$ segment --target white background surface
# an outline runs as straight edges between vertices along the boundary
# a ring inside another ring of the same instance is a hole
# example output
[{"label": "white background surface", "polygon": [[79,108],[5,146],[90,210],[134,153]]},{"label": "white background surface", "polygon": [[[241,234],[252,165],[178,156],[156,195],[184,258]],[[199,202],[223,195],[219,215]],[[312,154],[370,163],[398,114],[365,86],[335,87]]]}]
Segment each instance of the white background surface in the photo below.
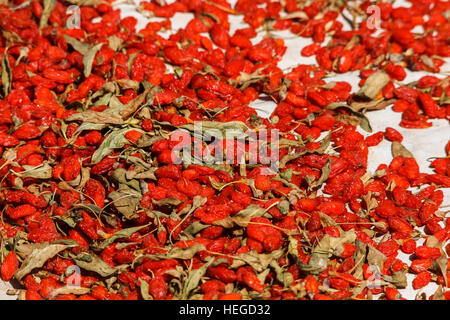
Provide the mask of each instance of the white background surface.
[{"label": "white background surface", "polygon": [[[373,129],[373,133],[384,130],[388,126],[397,129],[404,137],[402,144],[412,152],[420,167],[421,172],[432,173],[433,171],[429,166],[430,158],[445,156],[444,146],[450,138],[450,127],[447,120],[431,120],[433,126],[426,129],[405,129],[398,126],[401,119],[401,113],[394,113],[389,106],[386,110],[371,111],[366,114]],[[316,64],[315,57],[302,57],[300,53],[301,49],[312,42],[312,40],[295,36],[288,31],[272,32],[273,37],[284,39],[287,50],[279,66],[282,70],[288,70],[300,64]],[[383,140],[378,146],[369,148],[368,170],[373,173],[380,163],[389,164],[392,159],[390,141]],[[117,1],[116,7],[121,9],[122,17],[132,16],[138,19],[137,30],[144,28],[149,21],[159,21],[164,19],[158,18],[147,18],[134,10],[135,6],[121,1]],[[415,276],[408,273],[408,288],[401,290],[403,298],[414,299],[417,293],[424,292],[429,296],[436,290],[437,285],[432,283],[423,289],[418,291],[412,289],[411,283]],[[184,28],[194,15],[190,13],[177,13],[172,19],[172,29],[162,34],[166,37],[180,28]],[[262,117],[269,117],[276,103],[258,100],[251,104]],[[352,72],[332,78],[328,78],[327,81],[346,81],[352,85],[354,91],[358,91],[359,72]],[[231,36],[236,29],[247,27],[248,25],[242,21],[242,16],[235,16],[229,15],[231,28],[230,32]],[[425,72],[407,72],[408,76],[402,83],[407,83],[418,80]],[[16,297],[6,295],[5,291],[11,285],[0,282],[0,299],[16,299]],[[433,74],[441,78],[450,75],[450,61],[448,58],[446,64],[441,69],[441,74]],[[443,189],[445,196],[443,206],[450,205],[450,188]],[[266,32],[259,32],[257,37],[251,40],[255,45],[262,39]],[[394,1],[394,7],[405,6],[410,7],[409,3],[405,1]],[[400,258],[409,264],[407,255],[400,253]],[[365,136],[371,135],[362,130],[358,130]],[[347,28],[346,20],[340,19]],[[236,0],[228,0],[233,5]],[[445,211],[449,208],[444,208],[440,211]]]}]

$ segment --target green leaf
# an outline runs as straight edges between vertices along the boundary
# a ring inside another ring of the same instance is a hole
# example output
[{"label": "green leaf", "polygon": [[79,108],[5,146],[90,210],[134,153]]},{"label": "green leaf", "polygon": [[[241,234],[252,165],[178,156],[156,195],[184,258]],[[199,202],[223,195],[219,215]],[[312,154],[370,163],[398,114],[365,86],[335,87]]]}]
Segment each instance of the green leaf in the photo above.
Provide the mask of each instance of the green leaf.
[{"label": "green leaf", "polygon": [[100,244],[101,245],[96,246],[96,250],[97,249],[103,250],[104,249],[111,244],[116,240],[122,238],[127,238],[131,236],[134,233],[144,228],[149,226],[149,224],[141,226],[126,228],[118,231],[111,236]]},{"label": "green leaf", "polygon": [[93,165],[99,162],[104,158],[110,154],[114,149],[118,148],[122,148],[129,141],[124,137],[127,132],[137,129],[127,128],[122,129],[113,131],[104,139],[102,143],[92,156],[91,161]]},{"label": "green leaf", "polygon": [[201,267],[197,269],[190,271],[185,281],[184,280],[184,285],[182,290],[181,299],[184,300],[188,299],[192,291],[198,288],[201,278],[206,272],[209,266],[214,262],[214,258],[210,257],[208,262],[207,262]]},{"label": "green leaf", "polygon": [[85,43],[78,40],[65,34],[63,36],[67,43],[71,45],[74,49],[84,56],[88,53],[92,46],[91,44]]},{"label": "green leaf", "polygon": [[185,229],[184,228],[183,232],[190,235],[194,235],[201,231],[202,230],[209,227],[209,225],[205,225],[198,221],[196,221],[191,224]]}]

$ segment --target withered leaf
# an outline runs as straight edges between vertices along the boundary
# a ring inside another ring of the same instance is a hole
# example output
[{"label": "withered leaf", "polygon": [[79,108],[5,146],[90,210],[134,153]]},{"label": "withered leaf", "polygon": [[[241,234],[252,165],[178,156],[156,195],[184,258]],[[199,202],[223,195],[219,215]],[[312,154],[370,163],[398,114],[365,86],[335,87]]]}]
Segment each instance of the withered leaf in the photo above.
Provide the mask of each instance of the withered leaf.
[{"label": "withered leaf", "polygon": [[103,0],[65,0],[69,3],[80,6],[91,6],[95,7],[101,4],[106,2]]},{"label": "withered leaf", "polygon": [[190,235],[194,235],[201,231],[201,230],[205,229],[209,227],[209,225],[205,225],[198,221],[195,221],[182,231],[186,234]]},{"label": "withered leaf", "polygon": [[109,276],[117,272],[119,270],[112,267],[106,263],[106,262],[96,255],[91,253],[83,252],[76,256],[73,256],[75,263],[81,268],[85,270],[91,271],[96,273],[103,277]]},{"label": "withered leaf", "polygon": [[354,111],[358,112],[362,110],[380,110],[384,109],[395,102],[395,99],[391,99],[387,100],[383,99],[378,99],[380,100],[374,100],[367,102],[357,102],[355,101],[351,103],[350,108]]},{"label": "withered leaf", "polygon": [[51,299],[59,295],[71,294],[78,295],[82,295],[87,294],[90,292],[90,288],[83,287],[77,286],[69,286],[65,285],[67,286],[60,287],[51,291],[49,298]]},{"label": "withered leaf", "polygon": [[144,300],[153,300],[153,297],[150,295],[149,290],[149,283],[144,280],[140,278],[139,277],[140,287],[140,292]]},{"label": "withered leaf", "polygon": [[122,238],[127,238],[131,236],[134,233],[144,228],[149,226],[149,224],[141,226],[133,227],[122,229],[116,232],[100,244],[94,248],[97,249],[102,250],[104,249],[111,244],[116,240]]},{"label": "withered leaf", "polygon": [[56,0],[43,0],[43,10],[41,16],[39,25],[39,29],[41,30],[47,26],[48,20],[50,16],[50,15],[54,8],[56,4]]},{"label": "withered leaf", "polygon": [[128,179],[127,176],[127,170],[123,168],[118,168],[112,172],[111,177],[112,178],[120,184],[124,184],[136,190],[137,191],[141,192],[139,180],[135,179]]},{"label": "withered leaf", "polygon": [[233,261],[229,268],[234,269],[242,266],[247,264],[251,266],[256,272],[260,272],[264,271],[272,260],[276,260],[283,255],[283,250],[276,250],[266,254],[258,254],[255,250],[251,250],[251,251],[233,256],[232,255]]},{"label": "withered leaf", "polygon": [[294,281],[292,273],[284,271],[280,266],[276,260],[272,260],[269,264],[274,270],[275,271],[277,280],[283,284],[285,288],[289,287],[293,282]]},{"label": "withered leaf", "polygon": [[121,119],[126,119],[130,117],[134,113],[142,106],[146,103],[151,105],[153,102],[153,95],[161,91],[161,88],[158,86],[151,86],[146,88],[145,88],[144,92],[139,95],[127,104],[125,105],[122,104],[115,106],[110,105],[111,109],[109,112],[114,115],[123,118]]},{"label": "withered leaf", "polygon": [[378,267],[378,270],[382,270],[384,266],[384,263],[387,259],[387,257],[381,252],[374,247],[370,245],[368,245],[368,249],[367,260],[369,264],[369,265],[373,265]]},{"label": "withered leaf", "polygon": [[107,38],[109,44],[109,48],[115,51],[119,51],[120,47],[121,48],[123,41],[123,40],[115,35],[113,35]]},{"label": "withered leaf", "polygon": [[357,109],[354,108],[353,104],[350,106],[343,102],[336,102],[328,105],[326,109],[334,110],[340,108],[342,108],[350,112],[351,115],[338,114],[337,119],[342,122],[347,123],[354,125],[360,124],[358,125],[367,132],[372,132],[372,128],[368,119],[364,114]]},{"label": "withered leaf", "polygon": [[363,260],[365,259],[367,250],[367,244],[359,240],[356,240],[355,245],[356,243],[357,249],[354,259],[355,263],[353,274],[354,277],[361,280],[363,279]]},{"label": "withered leaf", "polygon": [[96,55],[103,45],[103,43],[100,43],[90,48],[88,52],[84,56],[82,61],[84,66],[84,76],[87,77],[91,74],[93,63]]},{"label": "withered leaf", "polygon": [[12,73],[7,55],[8,48],[6,48],[2,59],[1,66],[2,68],[1,77],[3,89],[3,94],[5,98],[9,93],[11,89],[12,75]]},{"label": "withered leaf", "polygon": [[105,157],[109,155],[114,149],[118,148],[122,148],[129,141],[125,137],[126,133],[132,130],[140,131],[138,129],[128,128],[113,131],[104,139],[102,143],[94,153],[92,156],[91,161],[94,165],[100,161]]},{"label": "withered leaf", "polygon": [[309,185],[310,189],[312,189],[321,186],[328,178],[331,168],[331,160],[328,160],[328,161],[322,169],[321,175],[318,180],[313,182]]},{"label": "withered leaf", "polygon": [[433,300],[446,300],[444,294],[442,285],[439,285],[435,292],[433,296]]},{"label": "withered leaf", "polygon": [[30,254],[26,256],[25,260],[15,274],[15,278],[19,280],[19,281],[33,270],[33,269],[42,267],[46,261],[50,259],[60,252],[68,248],[77,246],[78,245],[75,241],[70,244],[53,243],[43,242],[45,243],[34,244],[32,245]]},{"label": "withered leaf", "polygon": [[268,210],[257,205],[253,204],[235,214],[234,216],[230,216],[223,219],[214,221],[213,225],[221,226],[225,228],[231,228],[237,225],[242,227],[246,227],[252,218],[257,217],[262,217]]},{"label": "withered leaf", "polygon": [[78,40],[65,34],[63,36],[67,43],[71,45],[74,49],[84,56],[85,55],[88,53],[92,45]]},{"label": "withered leaf", "polygon": [[400,288],[406,288],[407,284],[407,280],[406,275],[407,271],[405,270],[401,270],[403,271],[398,271],[393,273],[392,276],[383,276],[383,279],[388,282],[394,285],[395,287]]},{"label": "withered leaf", "polygon": [[367,78],[364,84],[360,90],[355,94],[371,100],[376,98],[386,84],[390,82],[390,77],[386,72],[382,70],[378,70]]},{"label": "withered leaf", "polygon": [[154,254],[149,254],[138,256],[133,262],[133,264],[139,262],[143,259],[148,259],[157,261],[161,260],[172,259],[177,259],[188,260],[193,258],[199,251],[206,250],[206,247],[202,244],[195,244],[187,248],[177,247],[173,247],[169,249],[166,253]]},{"label": "withered leaf", "polygon": [[303,270],[309,272],[313,274],[317,274],[325,270],[328,266],[330,256],[337,248],[343,244],[348,243],[354,243],[356,239],[356,234],[354,230],[344,232],[342,236],[338,238],[331,236],[327,234],[321,239],[317,246],[313,249],[309,263],[306,265],[298,265]]},{"label": "withered leaf", "polygon": [[399,142],[397,141],[393,141],[392,143],[391,150],[393,157],[402,156],[406,158],[414,158],[413,154],[407,149]]},{"label": "withered leaf", "polygon": [[114,124],[118,125],[123,124],[123,122],[122,118],[117,117],[106,112],[101,112],[89,110],[86,110],[86,111],[79,113],[74,114],[70,116],[65,120],[68,121],[81,121],[90,123],[101,124]]},{"label": "withered leaf", "polygon": [[294,11],[296,12],[291,12],[279,18],[285,20],[289,19],[293,19],[308,20],[308,15],[303,11]]},{"label": "withered leaf", "polygon": [[158,206],[164,206],[168,205],[172,206],[176,206],[180,204],[181,204],[181,200],[177,198],[164,198],[166,199],[158,200],[152,199],[152,203]]},{"label": "withered leaf", "polygon": [[209,260],[203,265],[200,268],[190,271],[186,279],[185,278],[184,284],[181,295],[181,299],[184,300],[188,299],[192,291],[199,287],[199,283],[201,279],[201,277],[205,274],[208,267],[214,262],[214,258],[210,257],[209,256]]},{"label": "withered leaf", "polygon": [[109,198],[112,199],[117,210],[122,214],[123,214],[126,219],[132,219],[137,217],[136,208],[140,202],[142,195],[141,193],[131,188],[124,184],[120,184],[119,188],[108,195]]},{"label": "withered leaf", "polygon": [[27,165],[23,165],[24,171],[16,173],[18,176],[23,177],[27,177],[41,179],[50,179],[52,176],[52,167],[48,164],[49,163],[44,161],[41,165],[35,166]]}]

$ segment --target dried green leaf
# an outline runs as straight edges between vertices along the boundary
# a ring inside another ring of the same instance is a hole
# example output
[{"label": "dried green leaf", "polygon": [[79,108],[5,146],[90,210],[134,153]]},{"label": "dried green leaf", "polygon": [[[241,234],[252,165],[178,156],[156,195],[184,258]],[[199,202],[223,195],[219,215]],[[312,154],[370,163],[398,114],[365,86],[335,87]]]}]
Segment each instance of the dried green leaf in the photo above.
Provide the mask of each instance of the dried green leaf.
[{"label": "dried green leaf", "polygon": [[125,138],[125,134],[130,131],[135,130],[139,131],[141,130],[130,128],[125,128],[123,129],[113,131],[106,136],[102,143],[94,153],[91,159],[92,164],[95,164],[99,162],[104,158],[110,154],[114,149],[121,148],[129,141]]},{"label": "dried green leaf", "polygon": [[257,217],[261,217],[266,214],[267,210],[257,205],[253,204],[240,211],[235,215],[227,217],[223,219],[214,221],[212,225],[221,226],[227,228],[231,228],[237,225],[237,226],[246,227],[252,218]]},{"label": "dried green leaf", "polygon": [[108,195],[109,198],[112,199],[117,210],[122,214],[123,214],[126,219],[132,219],[138,217],[136,212],[136,208],[139,204],[142,197],[141,193],[131,188],[124,184],[120,184],[119,188]]},{"label": "dried green leaf", "polygon": [[200,251],[206,250],[206,247],[202,244],[195,244],[186,248],[178,247],[173,247],[169,249],[166,253],[156,254],[149,254],[138,256],[133,262],[133,264],[138,263],[143,259],[148,259],[157,261],[161,260],[172,259],[178,259],[187,260],[191,259]]},{"label": "dried green leaf", "polygon": [[251,250],[251,251],[233,256],[232,255],[233,261],[229,268],[235,269],[247,264],[249,265],[258,273],[263,271],[267,268],[271,261],[279,259],[283,254],[283,250],[276,250],[266,254],[258,254],[255,250]]},{"label": "dried green leaf", "polygon": [[210,227],[209,225],[205,225],[198,221],[196,221],[191,224],[185,229],[184,228],[183,233],[190,235],[194,235],[206,228]]},{"label": "dried green leaf", "polygon": [[312,189],[321,186],[328,178],[329,174],[331,170],[331,160],[328,160],[328,161],[322,169],[321,174],[321,175],[318,180],[313,182],[309,185],[310,189]]},{"label": "dried green leaf", "polygon": [[45,243],[33,244],[31,248],[31,252],[26,257],[22,264],[15,274],[15,278],[19,280],[19,281],[33,270],[33,269],[42,267],[46,261],[50,259],[60,252],[68,248],[78,246],[74,243],[70,244],[63,244],[53,243],[43,242]]},{"label": "dried green leaf", "polygon": [[158,206],[179,206],[177,205],[181,204],[181,200],[177,198],[164,198],[166,199],[158,200],[152,199],[152,203]]},{"label": "dried green leaf", "polygon": [[91,271],[96,273],[103,277],[107,277],[117,272],[119,269],[114,268],[109,265],[99,257],[92,253],[83,252],[76,256],[73,256],[75,263],[81,268],[85,270]]},{"label": "dried green leaf", "polygon": [[78,40],[65,34],[63,36],[67,43],[71,45],[74,49],[84,56],[88,53],[92,46],[92,45]]},{"label": "dried green leaf", "polygon": [[133,233],[137,232],[140,230],[149,226],[149,224],[145,225],[139,226],[133,227],[122,229],[116,232],[111,236],[100,244],[96,246],[95,245],[95,249],[103,250],[104,249],[111,244],[116,240],[122,238],[126,238],[130,237]]},{"label": "dried green leaf", "polygon": [[123,168],[119,168],[115,170],[111,173],[111,178],[118,182],[120,184],[124,184],[130,187],[139,192],[141,192],[140,184],[139,180],[135,179],[128,179],[126,174],[127,170]]},{"label": "dried green leaf", "polygon": [[123,122],[122,118],[117,117],[106,112],[101,112],[89,110],[86,110],[86,111],[79,113],[74,114],[70,116],[65,120],[68,121],[79,121],[98,124],[114,124],[118,125],[123,124]]},{"label": "dried green leaf", "polygon": [[184,284],[181,295],[181,299],[184,300],[188,299],[192,291],[199,287],[199,285],[201,278],[206,272],[209,266],[214,262],[214,258],[210,257],[209,256],[209,260],[203,265],[200,268],[190,271],[185,281],[184,280]]}]

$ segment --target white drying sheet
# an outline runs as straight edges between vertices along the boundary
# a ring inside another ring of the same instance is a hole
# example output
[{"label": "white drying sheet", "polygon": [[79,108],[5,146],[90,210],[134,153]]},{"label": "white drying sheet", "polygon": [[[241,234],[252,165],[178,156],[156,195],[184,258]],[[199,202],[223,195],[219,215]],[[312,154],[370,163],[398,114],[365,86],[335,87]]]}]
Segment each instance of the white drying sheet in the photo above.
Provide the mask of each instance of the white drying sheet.
[{"label": "white drying sheet", "polygon": [[[450,128],[448,120],[431,120],[433,126],[426,129],[406,129],[398,126],[401,119],[401,113],[394,113],[389,106],[384,110],[370,111],[366,115],[372,125],[373,133],[383,131],[387,126],[397,129],[404,137],[402,144],[414,154],[422,172],[433,173],[429,165],[432,158],[445,156],[444,146],[450,138]],[[299,37],[286,30],[272,32],[273,37],[284,39],[287,50],[279,65],[281,69],[288,70],[300,64],[316,64],[315,57],[303,57],[300,53],[302,48],[312,43],[312,39]],[[389,164],[392,158],[390,141],[383,140],[378,146],[369,148],[368,170],[373,173],[380,163]],[[161,21],[165,19],[155,17],[151,18],[146,17],[135,10],[141,0],[130,1],[116,1],[115,7],[121,9],[121,17],[134,16],[138,21],[137,30],[144,28],[149,21]],[[437,288],[436,283],[431,283],[423,289],[417,291],[412,288],[413,273],[407,275],[408,287],[399,291],[405,299],[414,299],[418,293],[424,292],[428,297],[434,293]],[[184,28],[194,15],[190,13],[177,13],[171,18],[172,29],[162,34],[166,37],[175,32],[180,28]],[[339,74],[334,77],[325,79],[327,81],[345,81],[351,84],[354,92],[359,89],[359,72],[351,72],[344,74]],[[270,101],[257,100],[249,106],[253,106],[261,117],[269,117],[276,105]],[[231,35],[237,29],[249,27],[243,20],[243,16],[237,16],[229,15]],[[413,82],[430,73],[422,72],[411,72],[407,70],[407,78],[401,82],[406,83]],[[13,287],[9,284],[0,280],[0,299],[16,299],[16,296],[6,296],[6,290]],[[445,65],[441,67],[441,74],[432,74],[442,79],[450,74],[450,59],[447,57]],[[446,206],[450,206],[450,188],[444,188],[443,212]],[[410,7],[411,3],[401,0],[396,0],[393,5],[397,7],[403,6]],[[266,32],[259,32],[257,37],[251,39],[252,43],[256,44],[262,40]],[[405,261],[409,261],[409,256],[400,252],[399,258]],[[345,28],[350,28],[345,20],[340,19]],[[358,131],[365,136],[371,135],[363,130]],[[229,0],[230,5],[234,6],[235,0]],[[172,4],[173,0],[165,1]]]}]

